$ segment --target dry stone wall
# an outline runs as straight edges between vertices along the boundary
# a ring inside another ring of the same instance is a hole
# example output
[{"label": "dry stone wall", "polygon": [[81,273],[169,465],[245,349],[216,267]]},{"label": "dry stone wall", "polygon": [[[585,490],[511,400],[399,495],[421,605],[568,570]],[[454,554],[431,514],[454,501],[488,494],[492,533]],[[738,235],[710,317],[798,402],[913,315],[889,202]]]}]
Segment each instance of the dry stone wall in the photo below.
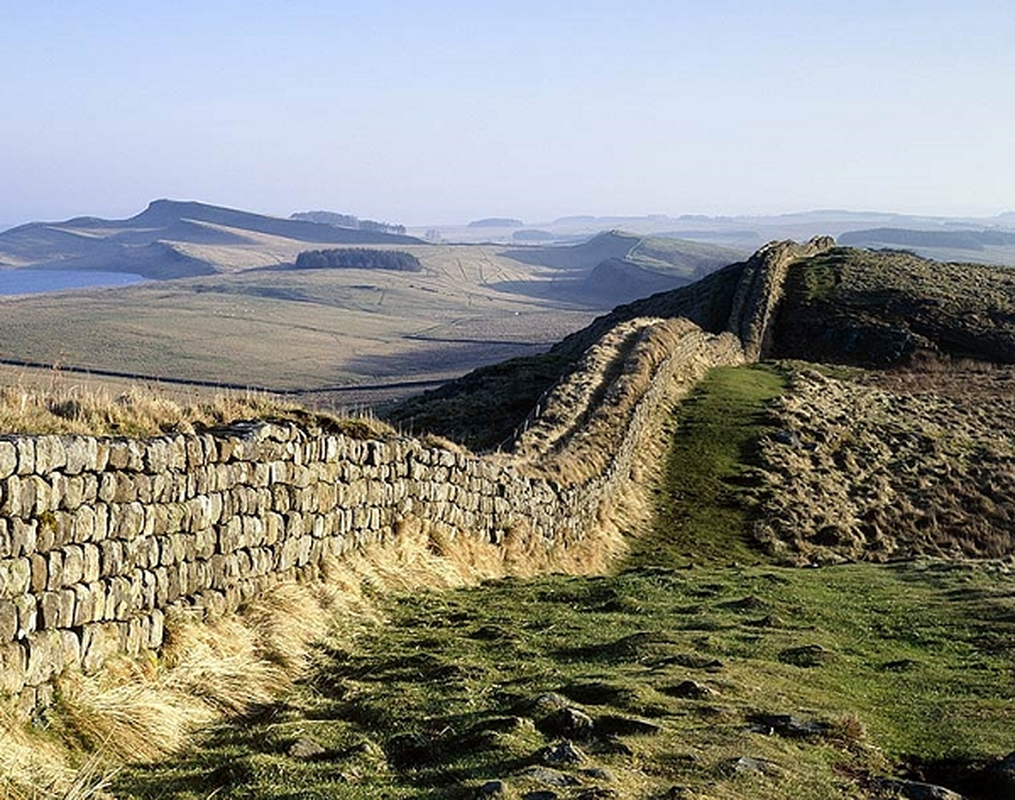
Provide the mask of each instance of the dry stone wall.
[{"label": "dry stone wall", "polygon": [[610,441],[604,468],[590,478],[569,483],[541,475],[537,464],[477,456],[429,446],[416,439],[364,440],[276,423],[249,423],[202,435],[173,435],[144,440],[66,436],[0,436],[0,695],[17,698],[22,712],[50,700],[52,679],[64,669],[96,670],[111,654],[158,650],[164,639],[166,613],[175,607],[189,607],[214,616],[231,612],[275,583],[317,577],[324,560],[395,537],[403,520],[423,520],[456,536],[472,536],[494,544],[503,542],[507,531],[520,530],[549,546],[566,547],[596,532],[619,490],[630,478],[633,462],[658,410],[687,389],[711,366],[744,362],[740,337],[712,334],[686,322],[669,356],[658,364],[649,383],[630,407],[620,442]]},{"label": "dry stone wall", "polygon": [[46,436],[0,438],[0,691],[9,694],[42,691],[52,677],[66,667],[97,668],[111,652],[133,653],[162,645],[166,609],[181,603],[218,615],[233,610],[275,582],[314,576],[325,556],[340,557],[352,547],[364,548],[395,535],[400,520],[415,517],[497,543],[508,529],[524,524],[533,535],[564,544],[581,536],[597,510],[585,487],[564,487],[522,476],[511,465],[422,445],[418,440],[364,441],[341,435],[313,434],[292,425],[261,423],[234,427],[216,434],[136,440]]}]

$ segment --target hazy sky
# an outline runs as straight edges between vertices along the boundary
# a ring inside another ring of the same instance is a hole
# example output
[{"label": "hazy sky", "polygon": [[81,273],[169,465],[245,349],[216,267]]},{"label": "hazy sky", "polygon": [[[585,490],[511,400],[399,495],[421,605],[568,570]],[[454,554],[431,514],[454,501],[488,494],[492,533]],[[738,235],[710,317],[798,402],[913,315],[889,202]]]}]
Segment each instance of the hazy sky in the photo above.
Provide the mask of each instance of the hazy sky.
[{"label": "hazy sky", "polygon": [[911,0],[748,0],[408,1],[109,0],[0,0],[0,225],[77,215],[130,216],[158,197],[198,200],[274,214],[321,208],[413,225],[509,214],[533,223],[568,214],[773,213],[823,207],[987,216],[1015,208],[1015,18],[1009,2]]}]

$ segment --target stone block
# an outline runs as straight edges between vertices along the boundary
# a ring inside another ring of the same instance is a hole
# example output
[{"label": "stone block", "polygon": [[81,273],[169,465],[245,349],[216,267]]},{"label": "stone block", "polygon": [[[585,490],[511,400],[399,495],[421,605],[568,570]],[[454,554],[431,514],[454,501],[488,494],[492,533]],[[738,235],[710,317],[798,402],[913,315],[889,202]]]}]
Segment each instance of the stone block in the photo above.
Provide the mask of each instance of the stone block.
[{"label": "stone block", "polygon": [[116,488],[111,502],[115,504],[126,504],[134,502],[138,500],[138,493],[136,484],[137,476],[133,476],[120,473],[116,478]]},{"label": "stone block", "polygon": [[14,442],[6,438],[0,440],[0,479],[4,479],[16,473],[18,465],[18,453],[17,448]]},{"label": "stone block", "polygon": [[130,502],[122,504],[110,506],[110,537],[126,540],[134,539],[141,534],[145,526],[145,508],[140,502]]},{"label": "stone block", "polygon": [[76,596],[75,598],[74,611],[71,625],[76,627],[95,622],[101,619],[101,613],[96,614],[96,607],[95,596],[90,586],[79,584],[73,588]]},{"label": "stone block", "polygon": [[96,470],[99,446],[96,440],[90,437],[65,437],[63,441],[66,459],[64,469],[68,475],[77,475],[83,472]]},{"label": "stone block", "polygon": [[108,622],[83,626],[81,634],[81,668],[87,675],[98,671],[107,659],[115,655],[118,651],[120,638],[117,623]]},{"label": "stone block", "polygon": [[170,454],[171,449],[170,444],[166,439],[151,439],[146,442],[144,452],[143,460],[146,471],[150,474],[156,474],[164,472],[169,468]]},{"label": "stone block", "polygon": [[[59,627],[61,622],[60,618],[61,602],[59,592],[53,591],[45,591],[38,596],[38,627],[42,630],[47,630]],[[68,620],[69,625],[73,620]]]},{"label": "stone block", "polygon": [[96,523],[96,512],[91,506],[81,506],[74,511],[70,517],[70,540],[75,543],[79,544],[94,541],[95,537]]},{"label": "stone block", "polygon": [[18,639],[23,639],[30,633],[38,629],[38,605],[36,595],[23,595],[13,600],[18,614],[18,630],[16,635]]},{"label": "stone block", "polygon": [[62,656],[63,669],[78,669],[81,665],[81,643],[77,634],[71,630],[62,630],[60,633],[60,645]]},{"label": "stone block", "polygon": [[84,502],[85,479],[82,475],[59,476],[59,490],[57,486],[57,476],[53,475],[51,482],[52,487],[58,501],[57,506],[61,510],[73,512],[80,508]]},{"label": "stone block", "polygon": [[28,556],[30,567],[30,592],[37,593],[44,591],[48,583],[48,557],[38,553],[34,553]]},{"label": "stone block", "polygon": [[100,554],[100,573],[101,577],[112,577],[120,574],[124,565],[123,544],[115,540],[105,540],[99,544]]},{"label": "stone block", "polygon": [[143,504],[151,504],[153,497],[152,480],[150,476],[142,473],[133,476],[134,493],[135,499]]},{"label": "stone block", "polygon": [[18,457],[17,475],[22,476],[26,476],[35,473],[35,444],[32,438],[24,437],[20,437],[15,440]]},{"label": "stone block", "polygon": [[[11,535],[11,551],[13,556],[25,555],[45,550],[40,545],[38,534],[38,524],[36,520],[11,519],[6,522]],[[53,543],[50,537],[49,546]]]},{"label": "stone block", "polygon": [[160,609],[154,609],[151,613],[150,618],[149,637],[145,647],[154,650],[159,648],[163,645],[165,636],[165,630],[164,626],[165,620],[165,615]]},{"label": "stone block", "polygon": [[78,545],[67,545],[63,550],[63,567],[62,586],[70,586],[79,582],[83,579],[84,573],[84,550]]},{"label": "stone block", "polygon": [[59,627],[67,627],[73,624],[75,612],[76,596],[75,588],[67,587],[58,592],[60,602],[59,623]]},{"label": "stone block", "polygon": [[4,645],[13,641],[17,635],[18,629],[18,621],[17,608],[13,600],[0,600],[0,646]]},{"label": "stone block", "polygon": [[104,503],[112,503],[116,495],[118,479],[116,474],[107,472],[102,474],[99,478],[99,482],[97,492],[97,499]]},{"label": "stone block", "polygon": [[27,665],[27,654],[25,646],[19,642],[0,644],[0,694],[18,695],[25,685]]},{"label": "stone block", "polygon": [[98,499],[98,493],[99,479],[98,475],[90,473],[86,473],[80,476],[82,483],[82,494],[81,503],[85,505],[93,505]]},{"label": "stone block", "polygon": [[31,564],[28,557],[18,557],[0,560],[0,599],[11,599],[27,593],[31,583]]},{"label": "stone block", "polygon": [[35,444],[35,465],[34,472],[40,475],[45,475],[62,468],[66,465],[66,452],[63,440],[59,436],[44,435],[36,437]]}]

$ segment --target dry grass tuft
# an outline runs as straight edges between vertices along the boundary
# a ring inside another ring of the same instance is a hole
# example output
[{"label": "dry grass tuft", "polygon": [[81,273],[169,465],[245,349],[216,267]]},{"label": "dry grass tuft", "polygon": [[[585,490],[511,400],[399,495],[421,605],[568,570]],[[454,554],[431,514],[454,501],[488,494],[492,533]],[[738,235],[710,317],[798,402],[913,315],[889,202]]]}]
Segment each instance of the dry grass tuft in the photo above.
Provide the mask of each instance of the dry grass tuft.
[{"label": "dry grass tuft", "polygon": [[178,403],[156,388],[133,386],[120,393],[114,394],[103,388],[67,383],[55,377],[49,384],[21,382],[0,387],[0,431],[30,434],[109,435],[141,437],[175,433],[188,433],[249,420],[288,420],[310,427],[320,427],[344,433],[358,438],[383,437],[395,434],[393,429],[369,416],[343,418],[312,411],[270,395],[250,392],[221,394],[205,399],[194,396]]}]

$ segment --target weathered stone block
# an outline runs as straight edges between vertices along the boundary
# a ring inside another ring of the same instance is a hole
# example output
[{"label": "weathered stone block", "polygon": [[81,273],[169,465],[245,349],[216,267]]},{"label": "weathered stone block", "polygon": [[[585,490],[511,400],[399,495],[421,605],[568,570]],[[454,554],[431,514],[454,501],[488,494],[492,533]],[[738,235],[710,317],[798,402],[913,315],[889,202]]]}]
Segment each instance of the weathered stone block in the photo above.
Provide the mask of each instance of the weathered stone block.
[{"label": "weathered stone block", "polygon": [[[54,591],[45,591],[38,596],[38,625],[40,629],[45,630],[56,628],[60,625],[60,618],[61,602],[59,593]],[[68,625],[71,621],[72,620],[68,620]]]},{"label": "weathered stone block", "polygon": [[62,655],[63,669],[76,669],[80,667],[81,663],[81,643],[79,637],[74,631],[68,630],[62,630],[60,633],[60,644]]},{"label": "weathered stone block", "polygon": [[72,625],[74,620],[76,599],[76,591],[72,588],[64,588],[58,592],[60,602],[59,623],[59,627],[68,627]]},{"label": "weathered stone block", "polygon": [[94,622],[101,618],[101,615],[96,616],[96,607],[95,598],[90,587],[82,584],[79,584],[72,589],[76,594],[74,608],[74,612],[71,625],[78,627]]},{"label": "weathered stone block", "polygon": [[83,579],[84,571],[84,553],[82,548],[78,545],[67,545],[63,550],[63,565],[62,586],[70,586],[79,582]]},{"label": "weathered stone block", "polygon": [[113,622],[88,625],[83,627],[81,637],[81,668],[87,675],[98,671],[106,660],[116,654],[119,648],[120,637],[117,624]]},{"label": "weathered stone block", "polygon": [[144,646],[150,649],[157,649],[161,647],[164,641],[165,629],[164,630],[165,615],[160,609],[154,609],[150,615],[150,624],[148,641]]},{"label": "weathered stone block", "polygon": [[99,543],[100,555],[100,575],[107,578],[120,574],[123,568],[123,544],[115,540],[106,540]]},{"label": "weathered stone block", "polygon": [[26,437],[19,437],[15,441],[18,457],[17,475],[22,476],[26,476],[35,473],[35,444],[34,439]]},{"label": "weathered stone block", "polygon": [[116,488],[111,502],[115,504],[125,504],[134,502],[138,500],[138,493],[136,484],[138,476],[132,476],[121,473],[116,476]]},{"label": "weathered stone block", "polygon": [[17,695],[25,685],[27,662],[27,655],[26,648],[19,642],[0,645],[0,694]]},{"label": "weathered stone block", "polygon": [[18,623],[17,608],[13,600],[0,600],[0,646],[4,645],[14,640],[18,631]]},{"label": "weathered stone block", "polygon": [[[38,524],[36,520],[29,520],[13,519],[7,521],[11,539],[11,551],[13,556],[25,555],[44,550],[40,545],[38,534]],[[52,538],[50,537],[48,544],[52,545]]]},{"label": "weathered stone block", "polygon": [[35,472],[42,476],[66,466],[66,452],[63,441],[58,436],[45,435],[36,437],[35,444]]},{"label": "weathered stone block", "polygon": [[17,638],[22,639],[32,632],[38,629],[38,605],[36,595],[21,595],[13,600],[18,616],[18,625]]},{"label": "weathered stone block", "polygon": [[139,536],[145,528],[145,508],[140,502],[131,502],[122,504],[110,506],[110,535],[115,538],[130,540]]},{"label": "weathered stone block", "polygon": [[143,504],[150,504],[153,498],[152,479],[147,475],[142,473],[133,476],[133,480],[135,499]]},{"label": "weathered stone block", "polygon": [[118,476],[116,474],[107,472],[102,474],[99,479],[97,494],[97,499],[104,503],[112,503],[117,493]]},{"label": "weathered stone block", "polygon": [[96,440],[90,437],[68,437],[63,439],[66,459],[64,469],[68,475],[77,475],[85,471],[92,471],[97,468],[98,444]]},{"label": "weathered stone block", "polygon": [[0,440],[0,479],[4,479],[12,475],[17,471],[18,463],[18,452],[15,443],[9,440]]}]

